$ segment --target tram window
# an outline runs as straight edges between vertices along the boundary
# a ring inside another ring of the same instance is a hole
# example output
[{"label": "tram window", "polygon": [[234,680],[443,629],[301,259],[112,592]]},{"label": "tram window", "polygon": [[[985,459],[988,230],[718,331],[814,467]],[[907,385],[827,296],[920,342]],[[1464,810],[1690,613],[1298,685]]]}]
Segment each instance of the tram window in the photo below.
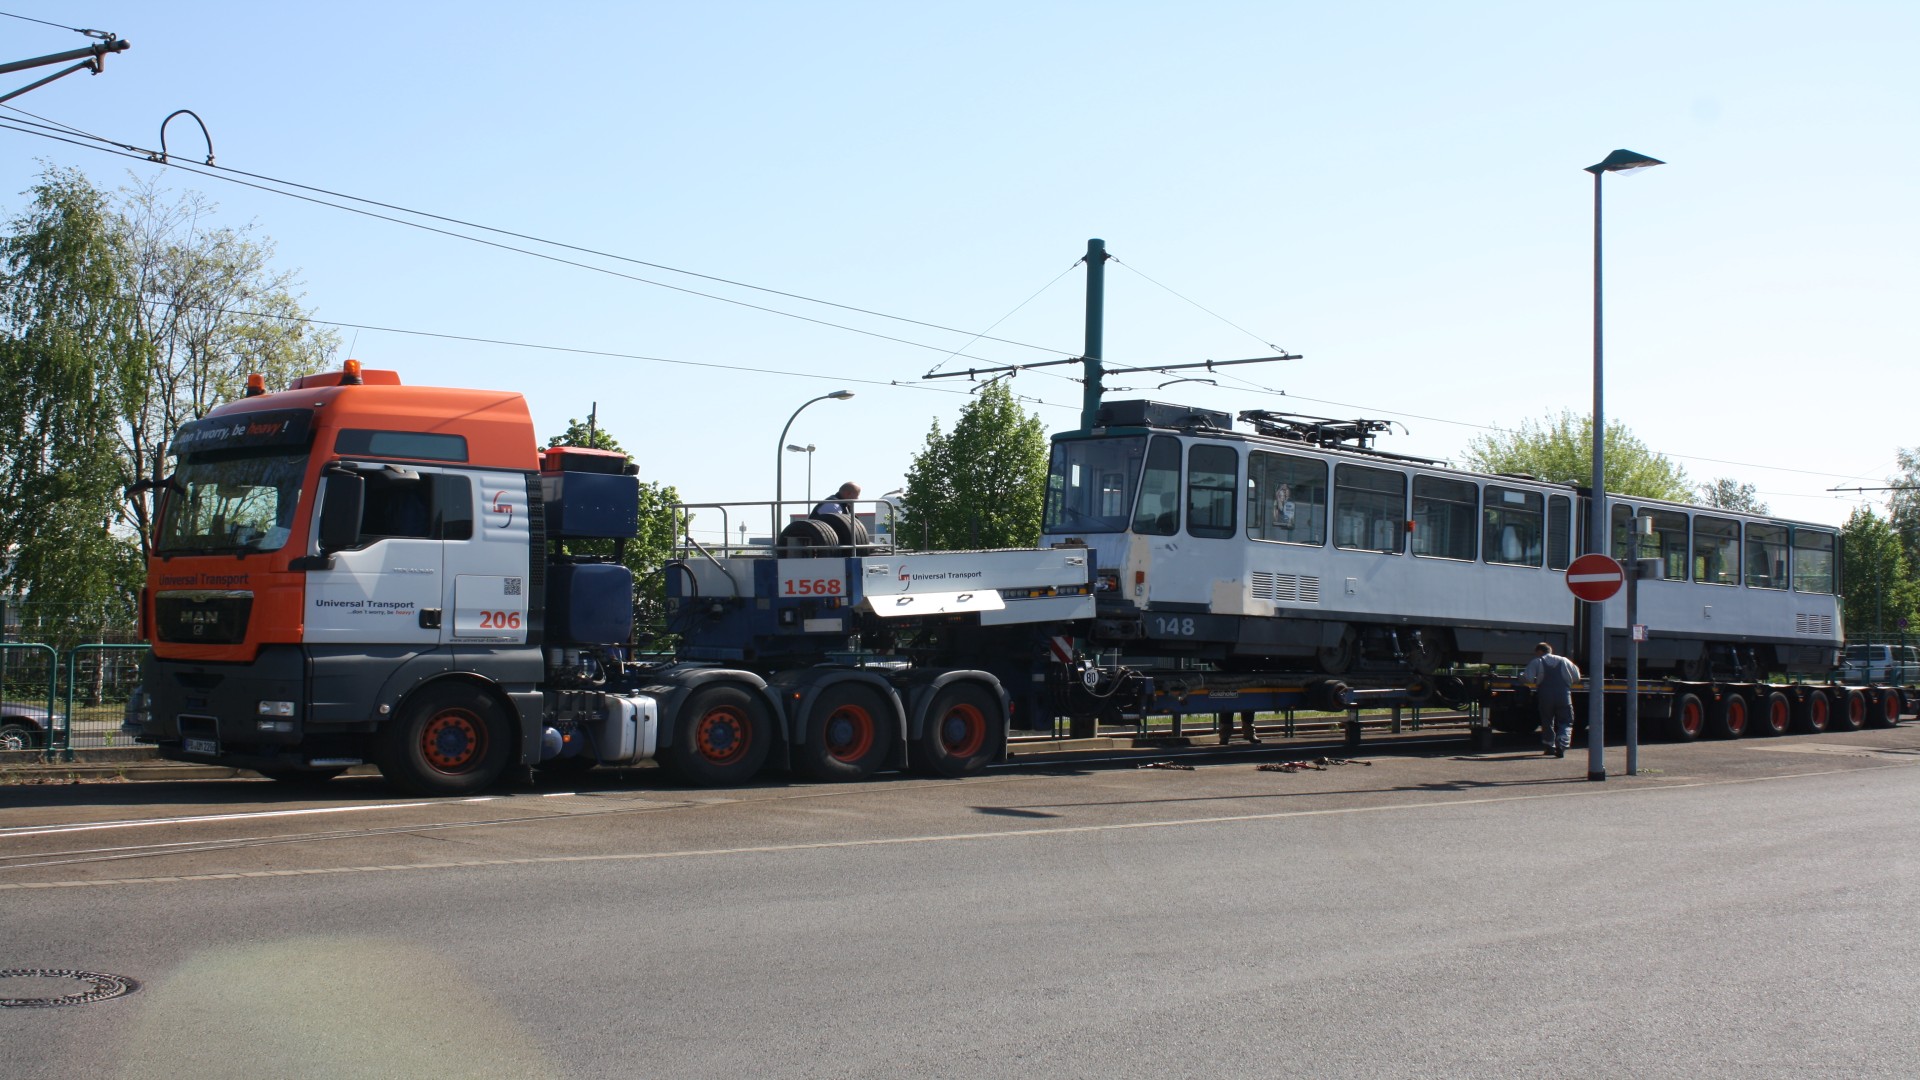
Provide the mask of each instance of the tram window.
[{"label": "tram window", "polygon": [[1498,564],[1540,567],[1543,553],[1542,512],[1544,499],[1540,493],[1489,485],[1485,490],[1484,535],[1485,562]]},{"label": "tram window", "polygon": [[1474,482],[1427,476],[1415,476],[1412,487],[1412,511],[1413,531],[1411,547],[1413,555],[1466,560],[1476,558],[1476,525],[1478,490]]},{"label": "tram window", "polygon": [[1570,497],[1555,495],[1548,498],[1547,547],[1548,569],[1565,570],[1571,563],[1572,514]]},{"label": "tram window", "polygon": [[1247,533],[1250,539],[1320,545],[1325,542],[1327,502],[1327,464],[1321,460],[1254,450],[1249,457],[1249,508]]},{"label": "tram window", "polygon": [[1236,510],[1238,491],[1238,449],[1232,445],[1200,443],[1190,447],[1188,467],[1187,532],[1192,536],[1206,538],[1232,538],[1237,531]]},{"label": "tram window", "polygon": [[1178,531],[1180,486],[1180,442],[1168,436],[1155,436],[1148,450],[1139,501],[1133,517],[1132,531],[1139,534],[1156,535],[1173,535]]},{"label": "tram window", "polygon": [[1112,438],[1062,439],[1054,443],[1048,474],[1043,529],[1048,532],[1099,533],[1122,532],[1127,526],[1132,506],[1131,479],[1139,473],[1146,442],[1144,436]]},{"label": "tram window", "polygon": [[1401,552],[1406,500],[1406,477],[1402,473],[1341,463],[1336,467],[1334,511],[1335,543],[1337,547],[1396,553]]},{"label": "tram window", "polygon": [[1746,527],[1746,544],[1745,581],[1748,588],[1783,589],[1787,588],[1788,530],[1783,526],[1749,523]]},{"label": "tram window", "polygon": [[1632,558],[1662,560],[1662,579],[1673,581],[1688,581],[1688,517],[1683,513],[1656,511],[1650,508],[1641,508],[1641,516],[1652,518],[1652,532],[1638,536],[1637,553],[1629,544],[1630,519],[1634,508],[1616,503],[1611,508],[1613,558],[1623,563]]},{"label": "tram window", "polygon": [[1793,553],[1792,586],[1795,592],[1831,594],[1834,590],[1834,562],[1835,538],[1833,534],[1798,528],[1792,530]]},{"label": "tram window", "polygon": [[1614,502],[1610,508],[1611,530],[1611,557],[1624,564],[1634,557],[1630,543],[1631,531],[1631,519],[1634,513],[1634,507]]},{"label": "tram window", "polygon": [[1727,585],[1739,585],[1740,549],[1740,523],[1732,520],[1699,516],[1694,519],[1693,580],[1704,583]]}]

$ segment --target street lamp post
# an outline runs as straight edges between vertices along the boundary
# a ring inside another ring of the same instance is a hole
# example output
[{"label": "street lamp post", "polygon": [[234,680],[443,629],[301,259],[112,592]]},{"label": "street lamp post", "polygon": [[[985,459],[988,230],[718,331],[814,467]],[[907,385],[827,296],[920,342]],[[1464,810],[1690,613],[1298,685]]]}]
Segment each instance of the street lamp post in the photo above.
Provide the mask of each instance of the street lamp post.
[{"label": "street lamp post", "polygon": [[[1602,175],[1608,172],[1627,172],[1662,164],[1660,160],[1622,149],[1584,170],[1594,175],[1593,324],[1592,507],[1589,534],[1591,552],[1608,553],[1609,513],[1605,488],[1602,319]],[[1603,605],[1595,604],[1589,621],[1590,641],[1588,673],[1589,780],[1606,780],[1604,748],[1604,675],[1606,659],[1606,624]]]},{"label": "street lamp post", "polygon": [[808,503],[812,502],[811,474],[812,458],[817,446],[813,444],[802,446],[795,444],[787,444],[786,451],[807,454],[807,478],[805,490],[805,498]]},{"label": "street lamp post", "polygon": [[784,451],[787,435],[794,421],[803,410],[815,402],[826,400],[846,400],[855,396],[851,391],[838,390],[802,403],[789,418],[782,430],[776,445],[776,497],[772,510],[772,529],[770,535],[777,540],[781,530],[779,519],[784,499],[783,477]]}]

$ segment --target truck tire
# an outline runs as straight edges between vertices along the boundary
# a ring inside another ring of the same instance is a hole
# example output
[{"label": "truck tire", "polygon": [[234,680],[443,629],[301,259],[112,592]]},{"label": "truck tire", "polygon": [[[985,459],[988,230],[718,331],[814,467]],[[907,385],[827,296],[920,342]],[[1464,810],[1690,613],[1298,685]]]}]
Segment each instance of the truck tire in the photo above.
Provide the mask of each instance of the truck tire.
[{"label": "truck tire", "polygon": [[1751,715],[1747,699],[1739,693],[1727,693],[1713,705],[1707,730],[1712,737],[1723,739],[1738,739],[1745,733]]},{"label": "truck tire", "polygon": [[1867,720],[1869,726],[1877,728],[1893,727],[1897,724],[1904,706],[1901,692],[1895,687],[1882,687],[1870,693],[1870,697]]},{"label": "truck tire", "polygon": [[1868,700],[1866,692],[1859,689],[1847,689],[1829,718],[1829,730],[1849,732],[1860,730],[1866,723],[1868,715]]},{"label": "truck tire", "polygon": [[1799,703],[1795,711],[1794,730],[1803,733],[1817,734],[1827,730],[1831,717],[1831,707],[1830,700],[1826,692],[1820,689],[1811,689]]},{"label": "truck tire", "polygon": [[692,692],[681,707],[674,728],[674,737],[661,762],[682,781],[701,786],[733,785],[748,782],[759,772],[769,753],[772,729],[764,701],[742,686],[722,683],[700,687]]},{"label": "truck tire", "polygon": [[451,796],[472,794],[491,786],[502,774],[511,751],[509,728],[497,701],[478,688],[463,682],[425,688],[408,700],[395,720],[383,725],[374,738],[374,758],[387,784],[405,793],[423,796]]},{"label": "truck tire", "polygon": [[1669,738],[1679,742],[1691,742],[1698,738],[1704,729],[1706,720],[1706,710],[1699,697],[1691,693],[1680,693],[1674,697],[1668,725]]},{"label": "truck tire", "polygon": [[910,760],[911,769],[920,774],[951,778],[978,773],[988,765],[995,750],[995,718],[1001,714],[1002,707],[997,695],[975,681],[959,681],[945,686],[935,695],[923,730],[914,743]]},{"label": "truck tire", "polygon": [[823,782],[849,782],[864,779],[884,765],[892,753],[897,725],[896,710],[874,687],[846,681],[824,688],[816,697],[807,718],[804,741],[794,748],[794,766],[805,778]]},{"label": "truck tire", "polygon": [[1791,728],[1793,717],[1792,701],[1785,693],[1777,690],[1769,692],[1761,702],[1754,716],[1753,733],[1762,736],[1778,736],[1786,734]]}]

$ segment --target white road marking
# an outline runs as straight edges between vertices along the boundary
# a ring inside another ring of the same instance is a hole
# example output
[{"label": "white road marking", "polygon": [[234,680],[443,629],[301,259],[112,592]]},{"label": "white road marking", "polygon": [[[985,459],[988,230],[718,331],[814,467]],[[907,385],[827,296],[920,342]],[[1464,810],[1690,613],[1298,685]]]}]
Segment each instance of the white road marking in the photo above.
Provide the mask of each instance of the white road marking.
[{"label": "white road marking", "polygon": [[51,826],[28,826],[0,828],[0,839],[127,828],[258,819],[432,806],[442,804],[435,802],[408,802],[389,804],[371,804],[297,810],[268,811],[167,818],[136,819]]}]

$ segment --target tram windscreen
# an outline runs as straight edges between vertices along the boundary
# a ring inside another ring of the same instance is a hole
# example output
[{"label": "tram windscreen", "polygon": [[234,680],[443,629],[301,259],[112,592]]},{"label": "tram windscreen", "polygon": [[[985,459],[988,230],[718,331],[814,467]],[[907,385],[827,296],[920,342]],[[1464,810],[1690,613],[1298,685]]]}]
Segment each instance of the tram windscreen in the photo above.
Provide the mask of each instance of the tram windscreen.
[{"label": "tram windscreen", "polygon": [[1054,442],[1047,480],[1047,495],[1043,529],[1048,533],[1096,533],[1125,531],[1131,520],[1133,503],[1146,445],[1143,435],[1103,439],[1064,439]]}]

